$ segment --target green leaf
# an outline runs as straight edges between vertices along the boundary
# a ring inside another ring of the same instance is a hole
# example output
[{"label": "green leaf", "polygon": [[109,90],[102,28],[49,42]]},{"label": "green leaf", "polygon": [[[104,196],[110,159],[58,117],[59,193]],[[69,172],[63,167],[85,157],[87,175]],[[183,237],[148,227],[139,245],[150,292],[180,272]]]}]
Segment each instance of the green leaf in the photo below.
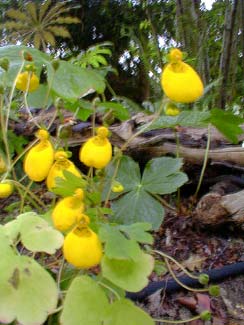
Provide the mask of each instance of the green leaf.
[{"label": "green leaf", "polygon": [[[128,156],[122,156],[119,164],[119,168],[117,173],[116,180],[117,181],[123,185],[124,189],[123,193],[125,193],[132,190],[137,186],[140,184],[141,175],[139,166],[133,159]],[[111,185],[111,180],[114,174],[117,162],[117,160],[115,160],[107,166],[105,170],[106,174],[106,178],[104,187],[103,198],[105,198],[109,189]],[[112,193],[110,197],[112,199],[117,197],[121,195],[121,193]]]},{"label": "green leaf", "polygon": [[151,273],[153,269],[154,261],[152,256],[144,253],[142,251],[138,256],[137,260],[125,260],[111,259],[104,255],[101,265],[102,269],[102,275],[116,285],[127,291],[136,292],[142,290],[148,283],[148,277]]},{"label": "green leaf", "polygon": [[118,228],[108,225],[105,224],[100,228],[99,233],[99,237],[104,243],[105,241],[105,254],[106,254],[108,258],[113,259],[112,258],[124,260],[128,259],[137,260],[137,259],[140,254],[141,250],[137,242],[133,240],[129,239],[128,239],[120,232]]},{"label": "green leaf", "polygon": [[65,102],[64,104],[64,108],[74,113],[75,113],[77,118],[83,121],[86,121],[88,118],[93,112],[93,110],[91,102],[80,99],[74,102]]},{"label": "green leaf", "polygon": [[28,94],[27,98],[28,106],[34,108],[43,108],[48,107],[52,104],[52,100],[50,96],[51,95],[47,93],[49,92],[47,85],[40,84],[40,85],[36,91],[29,93]]},{"label": "green leaf", "polygon": [[112,202],[112,209],[114,212],[114,216],[110,219],[118,223],[125,224],[132,224],[136,222],[147,222],[151,224],[153,229],[155,230],[159,228],[163,220],[164,216],[164,210],[161,204],[149,194],[145,191],[140,184],[137,188],[118,199]]},{"label": "green leaf", "polygon": [[60,325],[101,325],[108,307],[109,306],[108,301],[104,292],[101,288],[98,283],[94,281],[91,277],[84,275],[75,278],[72,283],[66,295],[60,320]]},{"label": "green leaf", "polygon": [[152,229],[152,225],[149,223],[133,223],[135,224],[127,225],[122,225],[118,226],[119,229],[126,234],[129,238],[141,243],[146,244],[153,244],[153,236],[149,233],[147,232],[150,231]]},{"label": "green leaf", "polygon": [[84,69],[74,65],[68,62],[61,61],[52,81],[52,90],[60,97],[66,100],[75,101],[79,98],[91,93],[97,92],[101,93],[105,90],[105,85],[104,78],[94,70]]},{"label": "green leaf", "polygon": [[0,233],[0,292],[5,294],[0,294],[0,320],[4,323],[12,323],[16,318],[19,323],[27,325],[38,325],[44,323],[48,315],[54,311],[57,305],[58,297],[58,290],[55,282],[49,273],[34,260],[25,256],[17,256],[9,245],[8,240],[1,228]]},{"label": "green leaf", "polygon": [[244,119],[238,116],[234,115],[232,114],[234,113],[224,111],[220,109],[212,109],[211,112],[210,122],[229,140],[234,143],[238,143],[238,135],[243,134],[243,130],[242,129],[239,125],[243,123],[244,123]]},{"label": "green leaf", "polygon": [[37,215],[33,212],[30,212],[19,215],[17,219],[20,223],[20,227],[19,229],[21,237],[21,241],[25,247],[29,250],[33,252],[45,252],[49,254],[53,254],[62,246],[63,242],[63,236],[60,232],[49,226],[49,224],[43,219]]},{"label": "green leaf", "polygon": [[164,115],[159,117],[154,123],[149,126],[147,130],[166,128],[173,128],[177,126],[194,127],[202,127],[207,125],[210,114],[209,112],[191,111],[183,111],[177,116],[166,116]]},{"label": "green leaf", "polygon": [[19,221],[15,219],[15,220],[10,221],[5,224],[2,229],[3,230],[5,235],[8,237],[11,242],[11,244],[14,244],[16,241],[19,235],[20,229],[19,231],[20,227]]},{"label": "green leaf", "polygon": [[55,193],[55,194],[60,195],[64,197],[73,195],[76,189],[79,188],[85,188],[86,184],[86,181],[83,179],[66,170],[64,170],[63,173],[64,178],[59,177],[55,178],[56,187],[51,191]]},{"label": "green leaf", "polygon": [[179,171],[183,164],[183,160],[179,158],[161,157],[159,158],[155,158],[149,161],[146,166],[143,175],[141,184],[145,190],[151,193],[157,193],[162,195],[172,193],[174,192],[188,180],[187,175],[184,173]]},{"label": "green leaf", "polygon": [[130,115],[128,111],[122,104],[114,102],[100,102],[98,106],[98,111],[105,112],[112,111],[115,117],[122,121],[124,121],[130,118]]},{"label": "green leaf", "polygon": [[126,299],[122,299],[115,301],[110,307],[107,313],[107,317],[105,319],[103,324],[106,325],[124,325],[126,319],[126,325],[136,325],[134,324],[143,325],[153,325],[155,324],[152,318],[144,311],[138,307],[133,304],[130,300]]}]

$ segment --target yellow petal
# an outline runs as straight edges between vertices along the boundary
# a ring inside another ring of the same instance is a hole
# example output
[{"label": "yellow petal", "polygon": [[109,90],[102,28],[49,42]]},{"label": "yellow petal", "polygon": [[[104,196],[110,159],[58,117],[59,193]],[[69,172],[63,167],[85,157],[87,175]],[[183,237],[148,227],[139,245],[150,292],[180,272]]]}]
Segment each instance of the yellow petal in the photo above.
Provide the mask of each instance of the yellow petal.
[{"label": "yellow petal", "polygon": [[69,229],[77,223],[83,218],[84,204],[79,198],[75,197],[66,197],[62,199],[56,204],[56,205],[52,213],[52,218],[55,228],[61,231],[64,231]]},{"label": "yellow petal", "polygon": [[105,167],[110,161],[112,157],[112,148],[111,144],[107,138],[103,138],[103,139],[98,136],[95,136],[86,141],[81,148],[79,153],[79,157],[80,161],[84,163],[86,166],[93,167],[100,169]]},{"label": "yellow petal", "polygon": [[27,153],[24,160],[24,170],[25,172],[31,180],[38,182],[42,181],[46,178],[53,163],[54,159],[54,150],[52,145],[50,141],[48,140],[41,140],[41,141],[30,149]]},{"label": "yellow petal", "polygon": [[81,173],[77,168],[71,161],[67,159],[62,159],[64,160],[58,160],[54,163],[49,172],[47,178],[46,182],[48,190],[50,190],[55,187],[56,187],[55,178],[59,177],[64,179],[63,171],[65,170],[70,172],[76,176],[81,178],[82,177]]},{"label": "yellow petal", "polygon": [[162,73],[161,80],[161,84],[163,89],[165,93],[171,100],[182,103],[190,103],[195,101],[203,95],[203,91],[204,89],[203,84],[199,76],[193,68],[184,62],[181,61],[177,63],[171,63],[167,64]]},{"label": "yellow petal", "polygon": [[68,233],[64,240],[63,251],[65,259],[71,264],[78,268],[86,269],[95,266],[100,263],[102,256],[102,246],[97,234],[87,227],[78,226]]}]

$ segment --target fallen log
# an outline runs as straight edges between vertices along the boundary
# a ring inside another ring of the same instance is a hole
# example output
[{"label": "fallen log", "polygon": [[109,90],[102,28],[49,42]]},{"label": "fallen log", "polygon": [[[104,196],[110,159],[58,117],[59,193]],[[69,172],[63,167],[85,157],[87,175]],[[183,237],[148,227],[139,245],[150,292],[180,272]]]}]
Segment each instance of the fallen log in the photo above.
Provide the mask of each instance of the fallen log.
[{"label": "fallen log", "polygon": [[216,192],[211,192],[203,196],[198,203],[194,215],[194,219],[202,225],[208,226],[212,225],[216,226],[228,222],[233,222],[242,226],[244,230],[244,190],[238,192],[225,195],[222,195]]}]

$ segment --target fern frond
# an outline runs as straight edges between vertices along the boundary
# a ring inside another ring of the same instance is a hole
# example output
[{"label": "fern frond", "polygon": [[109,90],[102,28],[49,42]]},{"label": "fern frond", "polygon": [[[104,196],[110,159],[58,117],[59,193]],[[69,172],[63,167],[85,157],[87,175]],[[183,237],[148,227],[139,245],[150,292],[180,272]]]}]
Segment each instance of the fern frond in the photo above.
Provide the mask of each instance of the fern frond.
[{"label": "fern frond", "polygon": [[46,14],[43,19],[43,23],[45,23],[49,22],[54,19],[54,18],[63,14],[69,11],[69,8],[65,6],[67,5],[64,3],[58,3],[53,6],[51,6],[49,10]]}]

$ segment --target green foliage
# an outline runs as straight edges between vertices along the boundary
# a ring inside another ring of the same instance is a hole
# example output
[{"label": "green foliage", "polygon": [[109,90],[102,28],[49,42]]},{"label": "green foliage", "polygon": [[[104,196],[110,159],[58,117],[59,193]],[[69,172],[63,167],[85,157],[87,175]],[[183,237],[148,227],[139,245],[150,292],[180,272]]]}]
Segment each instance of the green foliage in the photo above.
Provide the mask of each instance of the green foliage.
[{"label": "green foliage", "polygon": [[100,66],[104,66],[108,65],[108,63],[105,57],[105,55],[110,56],[112,55],[110,48],[113,44],[110,42],[104,42],[100,44],[97,44],[94,46],[89,47],[86,51],[81,52],[76,58],[72,59],[72,62],[76,65],[81,66],[79,67],[85,68],[89,66],[91,66],[94,68],[99,68]]},{"label": "green foliage", "polygon": [[241,123],[244,123],[244,119],[238,116],[233,115],[233,113],[225,111],[218,109],[212,109],[211,112],[210,121],[222,134],[226,136],[227,139],[234,143],[238,143],[238,136],[242,134],[243,134],[243,130],[240,126]]},{"label": "green foliage", "polygon": [[144,325],[153,325],[155,324],[153,320],[148,314],[138,307],[133,304],[130,300],[126,299],[120,299],[115,302],[111,305],[110,306],[107,313],[107,317],[105,318],[104,325],[124,325],[126,318],[126,324],[129,325],[133,325],[137,324]]},{"label": "green foliage", "polygon": [[[103,77],[95,71],[82,68],[78,68],[73,65],[69,62],[61,61],[52,81],[52,90],[60,97],[66,100],[75,102],[79,98],[96,91],[99,93],[103,92],[105,88],[105,85]],[[62,80],[62,83],[59,81]]]},{"label": "green foliage", "polygon": [[72,282],[68,290],[64,303],[64,307],[61,316],[60,320],[61,324],[68,325],[97,325],[101,324],[104,318],[109,305],[107,297],[98,283],[88,276],[84,275],[75,278]]},{"label": "green foliage", "polygon": [[120,259],[110,258],[105,255],[102,260],[101,266],[102,268],[102,275],[113,283],[125,290],[132,292],[136,292],[142,290],[148,283],[148,277],[151,273],[153,269],[154,261],[152,256],[141,251],[134,259]]},{"label": "green foliage", "polygon": [[28,212],[18,216],[17,219],[5,225],[3,229],[5,233],[11,240],[11,242],[15,243],[20,240],[25,247],[29,250],[33,252],[44,252],[49,254],[53,254],[62,246],[63,242],[63,238],[62,234],[58,231],[49,226],[49,225],[43,218],[39,217],[36,213],[32,212]]},{"label": "green foliage", "polygon": [[49,273],[34,260],[30,257],[16,255],[9,241],[4,232],[3,227],[0,227],[0,266],[1,270],[0,279],[0,291],[4,293],[0,298],[0,319],[5,321],[3,323],[10,323],[16,319],[23,324],[43,324],[48,314],[53,312],[56,307],[58,299],[58,290],[55,282]]},{"label": "green foliage", "polygon": [[[114,221],[125,224],[130,224],[136,222],[148,222],[152,224],[154,230],[156,229],[161,225],[164,214],[164,210],[162,206],[153,196],[155,194],[168,194],[174,192],[187,181],[187,176],[183,173],[179,171],[182,165],[182,160],[180,159],[165,157],[153,159],[147,163],[143,174],[141,178],[139,167],[132,159],[126,156],[122,156],[120,163],[120,166],[117,175],[116,180],[123,185],[125,195],[121,195],[121,193],[113,193],[110,198],[121,196],[112,202],[112,208],[115,214],[112,218]],[[111,178],[114,172],[115,163],[107,166],[107,186],[104,195],[106,198],[106,192],[109,187]]]}]

